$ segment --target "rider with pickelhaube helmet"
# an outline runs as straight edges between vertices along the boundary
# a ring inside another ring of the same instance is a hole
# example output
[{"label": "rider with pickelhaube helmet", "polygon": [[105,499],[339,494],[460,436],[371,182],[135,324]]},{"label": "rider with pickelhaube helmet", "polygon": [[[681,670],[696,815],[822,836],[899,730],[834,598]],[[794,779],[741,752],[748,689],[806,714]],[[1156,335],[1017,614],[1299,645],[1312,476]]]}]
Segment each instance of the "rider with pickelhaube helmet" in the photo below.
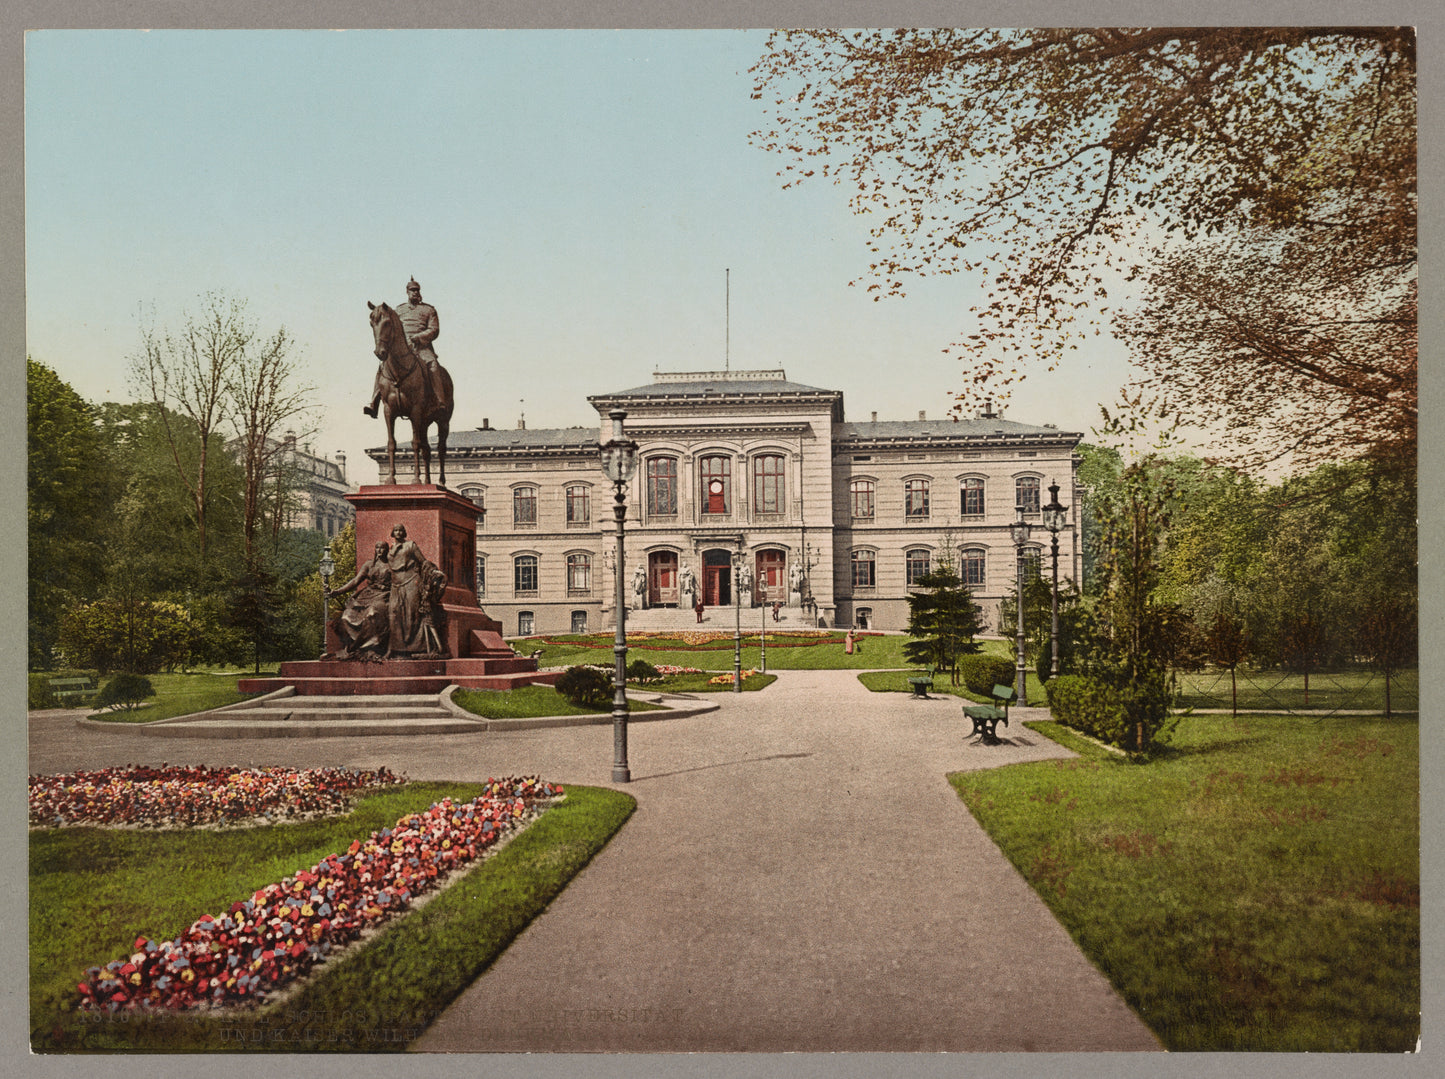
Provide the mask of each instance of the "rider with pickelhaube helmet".
[{"label": "rider with pickelhaube helmet", "polygon": [[[437,401],[443,400],[444,395],[440,382],[437,356],[431,344],[439,334],[439,322],[437,312],[433,306],[422,301],[420,286],[413,276],[406,286],[408,301],[397,306],[396,310],[413,351],[425,364],[432,393]],[[378,368],[371,401],[363,410],[368,416],[375,417],[384,391],[382,381],[382,368]]]}]

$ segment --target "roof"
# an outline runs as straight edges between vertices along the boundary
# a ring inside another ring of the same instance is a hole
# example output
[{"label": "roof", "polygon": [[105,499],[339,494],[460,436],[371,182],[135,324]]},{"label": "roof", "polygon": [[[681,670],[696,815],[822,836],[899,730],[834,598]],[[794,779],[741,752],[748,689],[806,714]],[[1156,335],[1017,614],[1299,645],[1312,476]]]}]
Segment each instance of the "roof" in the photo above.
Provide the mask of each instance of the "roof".
[{"label": "roof", "polygon": [[723,396],[740,395],[823,395],[831,397],[841,395],[841,391],[823,389],[777,378],[758,379],[718,378],[700,378],[687,381],[661,381],[630,389],[589,396],[588,401],[610,398],[656,398],[713,395]]},{"label": "roof", "polygon": [[883,421],[838,424],[833,429],[834,442],[873,442],[941,440],[1003,440],[1023,438],[1038,441],[1061,441],[1076,442],[1082,439],[1082,433],[1062,431],[1052,426],[1037,426],[995,417],[953,420],[945,418],[933,420]]},{"label": "roof", "polygon": [[[448,436],[448,456],[464,456],[474,452],[483,453],[512,452],[531,453],[547,451],[583,451],[595,454],[599,443],[598,427],[594,425],[563,428],[539,428],[517,429],[494,428],[480,429],[452,429]],[[386,459],[386,446],[382,446],[367,449],[366,454],[376,460]],[[409,458],[411,451],[410,443],[403,445],[399,440],[397,448],[398,458],[404,454]]]}]

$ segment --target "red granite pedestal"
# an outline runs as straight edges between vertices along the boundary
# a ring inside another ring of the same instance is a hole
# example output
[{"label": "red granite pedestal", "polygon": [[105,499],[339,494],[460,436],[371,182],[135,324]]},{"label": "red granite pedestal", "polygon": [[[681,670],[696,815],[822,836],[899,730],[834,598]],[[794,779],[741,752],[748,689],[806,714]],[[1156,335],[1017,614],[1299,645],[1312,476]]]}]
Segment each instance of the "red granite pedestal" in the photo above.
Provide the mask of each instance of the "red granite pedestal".
[{"label": "red granite pedestal", "polygon": [[[282,662],[279,677],[241,679],[241,692],[265,692],[293,685],[298,695],[361,695],[434,693],[453,683],[468,688],[506,689],[516,685],[554,682],[557,675],[539,673],[535,659],[516,655],[501,637],[502,624],[486,615],[478,603],[475,590],[476,508],[469,499],[436,484],[365,486],[345,497],[356,507],[357,562],[369,560],[377,542],[391,542],[392,528],[401,523],[426,558],[436,563],[448,580],[441,602],[446,615],[445,642],[451,659],[396,659],[377,662],[338,660]],[[338,640],[328,626],[327,654],[337,650]]]}]

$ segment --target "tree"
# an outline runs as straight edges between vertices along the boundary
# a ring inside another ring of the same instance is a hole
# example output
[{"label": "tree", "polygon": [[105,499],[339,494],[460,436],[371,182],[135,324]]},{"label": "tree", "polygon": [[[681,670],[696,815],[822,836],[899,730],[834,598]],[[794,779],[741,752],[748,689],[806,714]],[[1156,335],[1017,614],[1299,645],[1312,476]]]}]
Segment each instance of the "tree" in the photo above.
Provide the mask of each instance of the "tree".
[{"label": "tree", "polygon": [[93,408],[49,367],[27,357],[27,533],[29,560],[28,593],[29,666],[33,669],[50,668],[63,608],[96,595],[105,572],[105,532],[97,527],[116,497],[118,483]]},{"label": "tree", "polygon": [[917,590],[911,590],[908,596],[909,616],[907,631],[911,639],[904,643],[904,655],[909,662],[951,671],[952,684],[958,685],[958,659],[963,655],[978,652],[978,645],[974,639],[983,629],[979,609],[973,602],[970,592],[951,564],[944,563],[916,579]]},{"label": "tree", "polygon": [[273,458],[278,450],[272,437],[277,426],[303,409],[307,388],[294,386],[293,343],[283,327],[265,339],[247,317],[244,302],[213,292],[202,297],[198,314],[185,314],[180,332],[162,331],[152,324],[142,327],[140,351],[131,358],[130,376],[140,399],[155,405],[173,467],[191,499],[195,526],[197,575],[204,580],[211,571],[207,559],[216,439],[230,424],[237,431],[243,464],[242,513],[243,555],[248,566],[254,562],[254,543]]},{"label": "tree", "polygon": [[1418,649],[1418,607],[1412,596],[1397,595],[1379,598],[1360,614],[1356,626],[1355,646],[1368,664],[1383,675],[1385,687],[1385,717],[1391,716],[1391,682],[1398,672],[1416,661]]},{"label": "tree", "polygon": [[[1279,291],[1258,321],[1318,331],[1321,341],[1292,348],[1352,348],[1355,354],[1312,367],[1268,354],[1283,334],[1239,341],[1228,379],[1235,387],[1251,376],[1278,380],[1280,401],[1305,401],[1312,384],[1329,395],[1333,436],[1365,439],[1337,447],[1344,456],[1374,450],[1376,443],[1363,414],[1337,399],[1340,368],[1353,367],[1360,388],[1413,380],[1413,350],[1324,320],[1318,296],[1296,296],[1325,253],[1349,270],[1332,276],[1335,289],[1384,288],[1390,299],[1342,317],[1372,320],[1382,337],[1409,341],[1416,243],[1415,34],[1410,28],[1371,27],[822,31],[776,32],[756,67],[754,94],[772,114],[753,142],[785,156],[788,185],[818,174],[853,188],[850,205],[871,224],[869,289],[876,297],[901,294],[909,275],[978,273],[989,291],[971,332],[954,347],[970,377],[956,407],[971,410],[987,395],[1004,399],[1029,359],[1041,354],[1051,368],[1107,315],[1112,275],[1138,275],[1154,264],[1153,301],[1125,330],[1141,337],[1145,361],[1174,359],[1197,321],[1215,318],[1207,304],[1168,304],[1186,264],[1170,255],[1160,239],[1232,235],[1260,250],[1298,245],[1269,285]],[[1227,414],[1231,424],[1255,423],[1258,446],[1278,450],[1313,432],[1307,424],[1271,435],[1271,415],[1250,417],[1248,397]],[[1231,404],[1228,395],[1204,402],[1198,420],[1212,420]],[[1241,283],[1244,262],[1214,278]]]},{"label": "tree", "polygon": [[1231,715],[1237,715],[1237,668],[1248,655],[1249,645],[1248,637],[1244,623],[1231,612],[1221,607],[1206,630],[1204,644],[1210,661],[1230,672],[1232,700]]}]

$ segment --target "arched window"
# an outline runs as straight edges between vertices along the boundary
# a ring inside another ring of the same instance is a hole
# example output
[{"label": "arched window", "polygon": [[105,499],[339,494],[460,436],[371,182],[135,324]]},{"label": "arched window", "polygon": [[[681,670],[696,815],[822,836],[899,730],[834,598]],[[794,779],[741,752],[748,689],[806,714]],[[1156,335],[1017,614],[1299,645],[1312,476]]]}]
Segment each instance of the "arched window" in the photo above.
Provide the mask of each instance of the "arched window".
[{"label": "arched window", "polygon": [[853,551],[851,556],[852,572],[852,584],[855,589],[873,589],[876,585],[876,557],[874,551],[861,549]]},{"label": "arched window", "polygon": [[915,586],[920,579],[928,574],[930,569],[930,552],[925,549],[910,549],[905,554],[906,582],[908,586]]},{"label": "arched window", "polygon": [[872,520],[875,515],[875,486],[874,481],[866,479],[853,479],[850,484],[851,517],[856,520]]},{"label": "arched window", "polygon": [[582,527],[590,525],[590,488],[585,485],[574,485],[566,488],[566,524],[570,527]]},{"label": "arched window", "polygon": [[591,554],[578,552],[567,555],[567,587],[569,594],[590,592]]},{"label": "arched window", "polygon": [[485,489],[477,486],[465,486],[459,489],[461,494],[468,499],[477,507],[477,522],[479,526],[484,522],[485,512]]},{"label": "arched window", "polygon": [[513,494],[513,510],[514,526],[524,527],[537,525],[537,488],[529,486],[521,486],[514,489]]},{"label": "arched window", "polygon": [[922,478],[915,478],[905,481],[905,517],[909,520],[926,520],[929,516],[929,480]]},{"label": "arched window", "polygon": [[960,489],[960,512],[963,517],[984,516],[984,497],[985,489],[984,480],[979,478],[967,478],[962,481]]},{"label": "arched window", "polygon": [[1021,548],[1016,548],[1018,555],[1018,569],[1022,574],[1024,580],[1039,576],[1041,561],[1041,548],[1032,546],[1026,546]]},{"label": "arched window", "polygon": [[723,455],[709,455],[701,458],[699,464],[699,473],[701,488],[701,512],[705,514],[726,514],[731,512],[731,457]]},{"label": "arched window", "polygon": [[1016,506],[1027,514],[1036,514],[1040,512],[1040,481],[1038,477],[1024,476],[1016,479]]},{"label": "arched window", "polygon": [[660,456],[647,459],[646,478],[646,497],[647,513],[652,516],[662,516],[677,515],[677,458]]},{"label": "arched window", "polygon": [[785,461],[783,455],[763,454],[753,458],[753,487],[754,511],[759,514],[782,514],[785,510]]},{"label": "arched window", "polygon": [[983,548],[965,548],[961,553],[960,574],[964,584],[973,587],[985,585],[986,553]]},{"label": "arched window", "polygon": [[538,590],[538,558],[534,555],[519,555],[514,558],[514,592],[519,595],[536,594]]},{"label": "arched window", "polygon": [[578,635],[587,633],[587,612],[584,610],[575,610],[571,612],[571,632]]}]

